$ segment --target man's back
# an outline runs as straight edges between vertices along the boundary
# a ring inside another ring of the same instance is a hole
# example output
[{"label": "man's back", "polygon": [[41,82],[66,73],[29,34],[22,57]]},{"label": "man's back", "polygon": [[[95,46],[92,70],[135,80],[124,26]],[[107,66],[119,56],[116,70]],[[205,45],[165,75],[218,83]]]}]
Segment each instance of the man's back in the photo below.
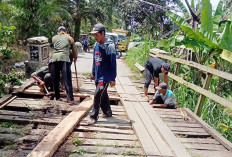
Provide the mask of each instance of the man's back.
[{"label": "man's back", "polygon": [[163,62],[164,64],[164,61],[158,58],[149,58],[147,62],[148,62],[148,67],[147,67],[152,73],[152,75],[158,78],[159,77],[159,73],[161,73],[161,67]]}]

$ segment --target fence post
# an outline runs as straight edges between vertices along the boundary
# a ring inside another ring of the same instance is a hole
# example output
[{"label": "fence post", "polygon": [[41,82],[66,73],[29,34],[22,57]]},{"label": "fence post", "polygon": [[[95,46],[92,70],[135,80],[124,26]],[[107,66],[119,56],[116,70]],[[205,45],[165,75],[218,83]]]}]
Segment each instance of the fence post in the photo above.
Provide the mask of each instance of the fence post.
[{"label": "fence post", "polygon": [[[177,63],[176,69],[174,73],[176,75],[178,75],[178,72],[180,68],[180,63]],[[173,79],[172,81],[171,90],[172,92],[175,86],[176,81]]]},{"label": "fence post", "polygon": [[[200,95],[197,105],[195,109],[195,114],[197,114],[200,118],[202,110],[205,100],[206,97],[204,95]],[[213,74],[209,73],[208,72],[203,86],[203,88],[206,90],[208,90],[213,76]]]}]

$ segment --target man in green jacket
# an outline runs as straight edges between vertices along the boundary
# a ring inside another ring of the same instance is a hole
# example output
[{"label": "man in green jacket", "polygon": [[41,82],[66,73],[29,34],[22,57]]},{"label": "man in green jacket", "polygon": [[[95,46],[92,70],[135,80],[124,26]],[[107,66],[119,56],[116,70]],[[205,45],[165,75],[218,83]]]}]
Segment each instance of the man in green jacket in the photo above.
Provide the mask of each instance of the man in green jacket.
[{"label": "man in green jacket", "polygon": [[73,61],[76,62],[77,58],[77,53],[74,48],[74,41],[72,37],[68,35],[65,27],[61,25],[58,29],[58,34],[53,37],[52,39],[53,47],[54,49],[52,58],[53,62],[52,76],[56,100],[60,100],[61,102],[59,87],[60,72],[62,73],[62,77],[64,84],[67,96],[67,102],[71,105],[75,105],[73,94],[72,82],[71,75],[71,69],[70,52],[70,47],[72,47],[72,49]]}]

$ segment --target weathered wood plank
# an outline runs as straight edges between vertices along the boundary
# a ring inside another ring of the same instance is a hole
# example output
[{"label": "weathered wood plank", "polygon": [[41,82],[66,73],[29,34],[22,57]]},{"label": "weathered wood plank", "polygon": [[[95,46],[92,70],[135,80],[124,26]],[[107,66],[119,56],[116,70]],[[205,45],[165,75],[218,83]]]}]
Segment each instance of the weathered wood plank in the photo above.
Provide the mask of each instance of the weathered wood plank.
[{"label": "weathered wood plank", "polygon": [[211,135],[206,132],[194,132],[188,131],[190,132],[180,131],[173,131],[173,133],[180,135],[188,136],[192,136],[197,137],[195,136],[200,137],[206,137],[204,138],[208,137],[211,137]]},{"label": "weathered wood plank", "polygon": [[198,124],[194,123],[183,123],[175,122],[177,123],[169,122],[164,123],[169,127],[181,127],[196,128],[202,128],[202,126]]},{"label": "weathered wood plank", "polygon": [[[98,122],[92,125],[92,126],[96,127],[109,128],[122,129],[127,130],[132,129],[132,128],[131,124],[119,123],[115,124],[117,123],[111,123],[99,122],[98,120]],[[81,124],[79,125],[84,126],[88,126],[87,121],[83,121],[79,123]]]},{"label": "weathered wood plank", "polygon": [[135,64],[134,62],[134,66],[137,68],[138,68],[138,69],[142,74],[145,70],[145,68],[143,66],[136,62]]},{"label": "weathered wood plank", "polygon": [[122,140],[124,141],[120,140],[114,140],[98,139],[93,139],[79,138],[82,142],[83,145],[94,145],[98,146],[111,147],[126,147],[135,148],[139,148],[141,147],[138,141],[130,141]]},{"label": "weathered wood plank", "polygon": [[137,102],[138,101],[133,95],[129,94],[120,94],[121,100],[126,101],[128,101],[133,102],[131,101]]},{"label": "weathered wood plank", "polygon": [[8,122],[21,123],[19,124],[23,123],[24,124],[35,123],[49,125],[55,125],[59,124],[60,120],[61,122],[60,118],[56,119],[52,118],[54,119],[48,118],[32,119],[30,119],[30,116],[27,120],[25,116],[24,118],[18,116],[14,116],[0,115],[0,121],[4,121]]},{"label": "weathered wood plank", "polygon": [[161,154],[161,156],[173,156],[173,154],[167,143],[164,141],[163,140],[160,134],[154,126],[150,118],[146,113],[140,103],[135,103],[133,102],[134,107],[137,113],[141,119],[145,127],[150,135],[150,136],[158,149]]},{"label": "weathered wood plank", "polygon": [[122,134],[134,134],[134,131],[132,130],[124,130],[118,129],[106,128],[96,127],[86,126],[88,127],[82,126],[80,126],[74,129],[77,131],[92,131],[105,133],[109,133]]},{"label": "weathered wood plank", "polygon": [[118,94],[121,94],[126,93],[121,85],[117,84],[116,83],[115,87]]},{"label": "weathered wood plank", "polygon": [[119,76],[117,77],[119,81],[122,86],[125,85],[129,86],[133,86],[133,84],[129,78],[127,77],[121,77]]},{"label": "weathered wood plank", "polygon": [[[109,117],[105,118],[99,117],[98,121],[96,123],[100,122],[113,123],[119,123],[130,124],[130,122],[127,118],[125,119],[120,118],[120,119],[113,117]],[[83,120],[87,121],[89,118],[87,117],[86,116]]]},{"label": "weathered wood plank", "polygon": [[232,143],[230,142],[226,139],[224,137],[211,127],[205,122],[194,114],[192,111],[186,108],[185,109],[186,111],[189,116],[195,119],[196,119],[197,123],[199,124],[211,135],[225,147],[229,150],[232,151]]},{"label": "weathered wood plank", "polygon": [[183,143],[195,143],[198,144],[196,143],[203,144],[221,144],[219,142],[214,139],[208,138],[180,138],[177,140],[179,140]]},{"label": "weathered wood plank", "polygon": [[75,136],[83,138],[99,139],[117,140],[127,140],[136,141],[138,140],[136,135],[131,135],[121,134],[105,133],[88,132],[87,132],[75,132],[74,131],[73,136]]},{"label": "weathered wood plank", "polygon": [[206,151],[202,150],[189,150],[190,154],[194,155],[192,156],[196,156],[211,157],[230,157],[232,156],[232,152],[230,151],[208,151],[204,150]]},{"label": "weathered wood plank", "polygon": [[127,113],[132,122],[132,126],[134,127],[135,131],[136,132],[142,146],[144,150],[146,155],[161,155],[155,144],[150,136],[148,132],[145,128],[146,128],[143,123],[136,111],[132,103],[125,101],[123,101],[123,103],[125,107]]},{"label": "weathered wood plank", "polygon": [[135,86],[123,85],[123,90],[124,88],[125,93],[135,95],[135,94],[138,95],[141,93],[139,92],[138,91]]},{"label": "weathered wood plank", "polygon": [[168,127],[173,131],[186,132],[195,132],[198,133],[196,132],[205,133],[205,130],[202,128],[191,128],[183,127],[177,126],[179,127]]},{"label": "weathered wood plank", "polygon": [[216,151],[214,150],[223,151],[227,151],[227,149],[225,149],[225,147],[221,145],[209,144],[198,144],[200,143],[196,144],[184,143],[184,146],[189,149],[205,150],[209,150]]},{"label": "weathered wood plank", "polygon": [[185,148],[178,140],[168,127],[163,122],[157,114],[148,103],[142,102],[141,103],[141,104],[144,109],[149,116],[156,128],[162,133],[163,137],[163,138],[169,145],[175,154],[177,156],[181,156],[190,157],[190,155]]},{"label": "weathered wood plank", "polygon": [[85,101],[80,104],[63,120],[36,146],[28,156],[29,157],[43,157],[52,156],[53,154],[59,146],[65,139],[70,133],[81,119],[91,108],[93,105],[93,99],[90,100],[86,101]]}]

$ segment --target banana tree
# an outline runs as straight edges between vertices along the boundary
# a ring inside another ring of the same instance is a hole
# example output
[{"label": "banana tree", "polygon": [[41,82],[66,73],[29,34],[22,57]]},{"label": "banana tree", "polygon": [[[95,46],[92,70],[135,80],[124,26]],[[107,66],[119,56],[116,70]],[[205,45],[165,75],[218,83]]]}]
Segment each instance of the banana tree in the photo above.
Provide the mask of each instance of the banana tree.
[{"label": "banana tree", "polygon": [[222,11],[222,6],[223,2],[221,0],[213,17],[212,12],[212,6],[210,2],[210,0],[202,0],[201,5],[202,7],[200,20],[201,24],[197,27],[195,31],[192,28],[186,21],[185,19],[178,15],[170,11],[166,12],[166,15],[170,17],[184,32],[186,36],[182,41],[183,44],[188,48],[190,48],[194,50],[196,56],[198,61],[200,64],[204,64],[209,57],[217,56],[219,53],[222,58],[231,62],[232,62],[232,30],[231,19],[228,19],[224,28],[224,30],[220,35],[219,37],[216,37],[218,26],[217,24],[220,22],[220,19]]}]

